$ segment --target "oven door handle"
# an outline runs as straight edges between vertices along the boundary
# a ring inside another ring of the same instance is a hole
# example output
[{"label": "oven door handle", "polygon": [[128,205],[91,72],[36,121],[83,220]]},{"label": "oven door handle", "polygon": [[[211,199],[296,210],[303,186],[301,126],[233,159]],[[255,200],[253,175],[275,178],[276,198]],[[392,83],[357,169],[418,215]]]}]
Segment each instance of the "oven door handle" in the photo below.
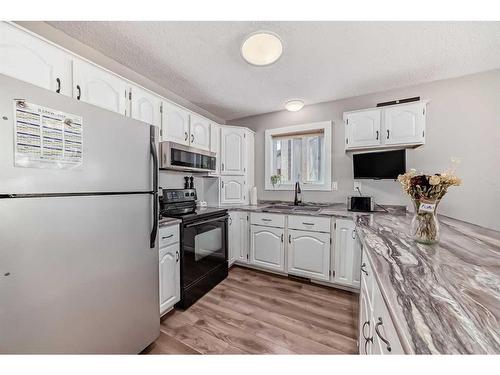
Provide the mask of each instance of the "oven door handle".
[{"label": "oven door handle", "polygon": [[212,222],[218,221],[225,220],[229,218],[229,215],[225,215],[225,216],[215,218],[208,220],[206,220],[189,224],[185,225],[186,228],[190,228],[196,226],[209,223]]}]

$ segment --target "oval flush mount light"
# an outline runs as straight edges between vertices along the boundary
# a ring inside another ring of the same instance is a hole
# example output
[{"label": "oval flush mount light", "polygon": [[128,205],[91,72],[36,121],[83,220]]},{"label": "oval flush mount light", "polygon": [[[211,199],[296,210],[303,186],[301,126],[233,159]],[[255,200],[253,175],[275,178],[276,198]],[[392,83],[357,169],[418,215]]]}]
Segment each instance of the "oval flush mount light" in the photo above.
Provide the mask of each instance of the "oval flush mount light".
[{"label": "oval flush mount light", "polygon": [[247,36],[241,46],[241,52],[242,56],[249,64],[257,66],[266,66],[274,63],[281,57],[283,50],[283,46],[281,40],[278,35],[269,31],[258,31]]},{"label": "oval flush mount light", "polygon": [[299,99],[293,99],[295,100],[290,100],[285,103],[285,106],[286,110],[293,112],[301,110],[304,106],[304,101]]}]

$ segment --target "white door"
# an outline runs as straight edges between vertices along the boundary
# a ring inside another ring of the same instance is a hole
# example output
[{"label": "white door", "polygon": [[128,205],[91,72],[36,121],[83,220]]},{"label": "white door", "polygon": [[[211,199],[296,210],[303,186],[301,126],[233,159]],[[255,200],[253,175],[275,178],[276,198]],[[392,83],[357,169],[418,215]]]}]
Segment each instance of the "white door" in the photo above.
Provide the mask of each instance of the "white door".
[{"label": "white door", "polygon": [[222,176],[220,179],[221,188],[220,191],[221,196],[220,203],[223,204],[244,204],[247,198],[246,189],[246,184],[244,176]]},{"label": "white door", "polygon": [[130,115],[133,118],[158,127],[161,127],[161,98],[137,86],[131,86],[130,104],[131,108]]},{"label": "white door", "polygon": [[190,146],[205,150],[210,151],[210,122],[206,119],[196,115],[192,114],[190,116]]},{"label": "white door", "polygon": [[381,109],[375,109],[373,110],[369,110],[351,113],[347,114],[345,119],[346,139],[346,149],[352,148],[367,147],[380,145],[381,133],[380,134],[381,114]]},{"label": "white door", "polygon": [[228,263],[230,267],[238,258],[240,250],[239,248],[240,244],[240,239],[241,233],[240,235],[239,217],[241,213],[236,211],[229,212],[228,229]]},{"label": "white door", "polygon": [[64,51],[12,25],[5,22],[0,22],[0,73],[32,84],[43,88],[69,96],[72,96],[72,79],[71,72],[72,56]]},{"label": "white door", "polygon": [[360,294],[360,300],[359,329],[358,341],[359,349],[359,354],[371,354],[373,345],[372,339],[373,335],[372,318],[372,310],[368,300],[366,291],[363,287]]},{"label": "white door", "polygon": [[90,63],[78,59],[74,59],[73,64],[73,96],[77,99],[97,106],[108,110],[126,115],[129,113],[128,104],[129,83],[121,78],[98,67]]},{"label": "white door", "polygon": [[425,137],[425,114],[426,104],[421,102],[416,103],[401,105],[385,108],[383,113],[385,131],[384,138],[385,144],[391,145],[406,144],[415,144],[424,143]]},{"label": "white door", "polygon": [[180,273],[179,250],[179,243],[175,243],[160,249],[159,252],[159,269],[160,315],[175,305],[174,304],[180,300]]},{"label": "white door", "polygon": [[285,271],[284,262],[284,229],[251,225],[251,238],[250,259],[250,263],[254,265],[278,271]]},{"label": "white door", "polygon": [[335,240],[335,251],[334,267],[335,275],[333,281],[339,283],[350,286],[353,286],[354,251],[355,243],[354,223],[352,220],[336,219]]},{"label": "white door", "polygon": [[352,282],[352,286],[358,288],[360,287],[361,279],[361,266],[362,246],[360,241],[357,237],[357,233],[358,232],[354,231],[354,237],[356,238],[354,244],[354,250],[353,259]]},{"label": "white door", "polygon": [[288,230],[288,273],[319,280],[329,281],[330,261],[330,234],[304,231],[298,230]]},{"label": "white door", "polygon": [[171,103],[165,101],[163,102],[162,121],[162,139],[165,141],[170,141],[186,145],[189,145],[189,114],[186,110]]},{"label": "white door", "polygon": [[245,165],[245,131],[243,128],[233,127],[221,127],[221,175],[244,175],[246,170]]}]

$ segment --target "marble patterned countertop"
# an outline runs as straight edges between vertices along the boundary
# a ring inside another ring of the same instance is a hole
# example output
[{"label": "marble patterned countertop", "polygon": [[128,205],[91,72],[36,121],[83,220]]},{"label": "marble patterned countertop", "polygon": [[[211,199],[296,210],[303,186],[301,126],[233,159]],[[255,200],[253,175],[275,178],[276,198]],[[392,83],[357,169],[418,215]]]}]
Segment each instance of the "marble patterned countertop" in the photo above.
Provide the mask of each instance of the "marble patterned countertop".
[{"label": "marble patterned countertop", "polygon": [[237,206],[225,207],[231,210],[237,210],[302,215],[329,216],[353,219],[366,255],[370,258],[379,287],[390,313],[403,346],[408,353],[427,354],[435,353],[448,354],[464,353],[485,354],[500,354],[500,232],[494,231],[440,215],[441,239],[435,246],[416,244],[407,233],[412,215],[399,207],[386,207],[389,212],[355,213],[347,211],[345,204],[322,205],[319,212],[306,212],[269,209],[273,202],[264,202],[254,206]]}]

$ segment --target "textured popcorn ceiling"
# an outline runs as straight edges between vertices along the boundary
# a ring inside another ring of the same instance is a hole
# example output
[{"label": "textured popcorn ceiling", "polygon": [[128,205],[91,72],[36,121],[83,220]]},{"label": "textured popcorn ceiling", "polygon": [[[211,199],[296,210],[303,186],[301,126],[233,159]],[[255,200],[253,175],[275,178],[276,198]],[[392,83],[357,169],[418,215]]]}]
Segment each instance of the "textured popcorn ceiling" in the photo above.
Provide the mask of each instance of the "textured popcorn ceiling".
[{"label": "textured popcorn ceiling", "polygon": [[[210,112],[226,120],[283,109],[284,101],[293,98],[303,98],[309,104],[344,98],[493,69],[500,68],[500,22],[49,22],[50,24]],[[276,64],[266,67],[249,66],[240,56],[240,45],[247,34],[261,29],[270,30],[281,36],[284,46],[283,56]]]}]

